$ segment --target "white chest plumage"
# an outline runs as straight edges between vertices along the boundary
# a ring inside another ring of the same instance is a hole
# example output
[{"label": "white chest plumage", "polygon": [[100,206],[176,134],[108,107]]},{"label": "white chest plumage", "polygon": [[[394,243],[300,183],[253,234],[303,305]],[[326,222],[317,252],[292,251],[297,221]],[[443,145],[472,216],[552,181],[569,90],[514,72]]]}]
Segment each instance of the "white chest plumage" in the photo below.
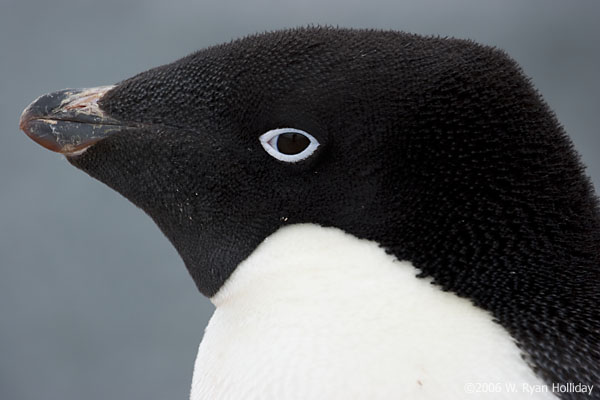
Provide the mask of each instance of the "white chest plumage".
[{"label": "white chest plumage", "polygon": [[545,387],[521,359],[520,352],[507,332],[493,321],[489,313],[475,307],[467,300],[442,291],[425,279],[416,278],[417,271],[409,262],[400,262],[373,242],[358,239],[337,229],[307,224],[285,227],[269,237],[240,265],[225,285],[212,299],[216,308],[199,349],[192,384],[191,399],[386,399],[553,398],[552,393],[535,393],[528,391]]}]

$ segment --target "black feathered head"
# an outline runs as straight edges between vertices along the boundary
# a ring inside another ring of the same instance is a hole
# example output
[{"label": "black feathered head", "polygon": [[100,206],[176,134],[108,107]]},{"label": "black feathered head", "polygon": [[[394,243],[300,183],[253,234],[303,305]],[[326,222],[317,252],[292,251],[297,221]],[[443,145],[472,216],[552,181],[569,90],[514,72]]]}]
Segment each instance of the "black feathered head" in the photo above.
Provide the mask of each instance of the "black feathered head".
[{"label": "black feathered head", "polygon": [[63,91],[41,97],[24,112],[21,124],[31,137],[48,147],[64,153],[72,164],[115,189],[150,215],[177,249],[201,292],[211,297],[260,242],[283,225],[307,222],[337,227],[356,236],[376,241],[400,260],[408,260],[439,285],[490,311],[521,345],[529,361],[547,381],[600,382],[600,218],[594,193],[569,139],[518,66],[501,51],[462,40],[436,38],[384,31],[308,28],[261,34],[203,50],[167,65],[140,74],[114,86],[82,91]]}]

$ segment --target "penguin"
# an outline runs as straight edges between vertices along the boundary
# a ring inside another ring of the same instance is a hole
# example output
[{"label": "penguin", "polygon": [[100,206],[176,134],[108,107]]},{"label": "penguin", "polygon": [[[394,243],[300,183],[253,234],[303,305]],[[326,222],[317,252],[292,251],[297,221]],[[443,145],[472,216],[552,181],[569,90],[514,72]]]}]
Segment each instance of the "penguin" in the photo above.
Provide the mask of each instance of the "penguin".
[{"label": "penguin", "polygon": [[217,306],[197,352],[190,399],[463,399],[470,398],[600,399],[600,216],[597,197],[570,138],[519,66],[504,51],[467,40],[423,36],[395,31],[308,27],[256,34],[205,49],[110,86],[63,90],[39,97],[24,110],[19,127],[36,142],[65,156],[69,163],[122,194],[151,217],[180,254],[197,288]]}]

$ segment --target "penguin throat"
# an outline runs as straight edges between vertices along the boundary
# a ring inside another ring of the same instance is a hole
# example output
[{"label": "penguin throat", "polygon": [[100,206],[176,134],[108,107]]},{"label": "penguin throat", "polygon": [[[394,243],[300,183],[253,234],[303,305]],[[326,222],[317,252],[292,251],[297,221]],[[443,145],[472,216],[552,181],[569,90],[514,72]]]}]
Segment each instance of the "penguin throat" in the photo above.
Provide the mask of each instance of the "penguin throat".
[{"label": "penguin throat", "polygon": [[407,262],[400,262],[374,242],[358,239],[337,229],[305,224],[285,227],[268,237],[236,270],[212,300],[217,308],[208,326],[196,360],[191,399],[212,398],[397,398],[439,398],[464,398],[464,385],[469,382],[509,382],[517,384],[542,384],[523,361],[519,350],[508,333],[493,321],[489,313],[472,305],[470,301],[439,289],[428,280],[415,277],[420,272]]}]

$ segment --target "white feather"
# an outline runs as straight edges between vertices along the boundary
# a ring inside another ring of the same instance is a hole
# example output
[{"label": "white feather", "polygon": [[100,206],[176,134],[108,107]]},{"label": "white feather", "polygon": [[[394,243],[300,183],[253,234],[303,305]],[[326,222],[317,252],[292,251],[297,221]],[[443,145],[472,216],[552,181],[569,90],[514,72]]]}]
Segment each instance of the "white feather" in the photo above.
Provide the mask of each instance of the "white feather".
[{"label": "white feather", "polygon": [[217,308],[207,328],[196,359],[191,395],[191,400],[212,399],[395,399],[554,398],[551,392],[532,394],[526,388],[548,390],[522,360],[519,350],[508,333],[486,312],[472,305],[470,301],[442,291],[428,280],[416,278],[418,271],[408,262],[398,261],[373,242],[362,240],[336,229],[305,224],[285,227],[269,237],[239,266],[219,292],[211,299]]}]

